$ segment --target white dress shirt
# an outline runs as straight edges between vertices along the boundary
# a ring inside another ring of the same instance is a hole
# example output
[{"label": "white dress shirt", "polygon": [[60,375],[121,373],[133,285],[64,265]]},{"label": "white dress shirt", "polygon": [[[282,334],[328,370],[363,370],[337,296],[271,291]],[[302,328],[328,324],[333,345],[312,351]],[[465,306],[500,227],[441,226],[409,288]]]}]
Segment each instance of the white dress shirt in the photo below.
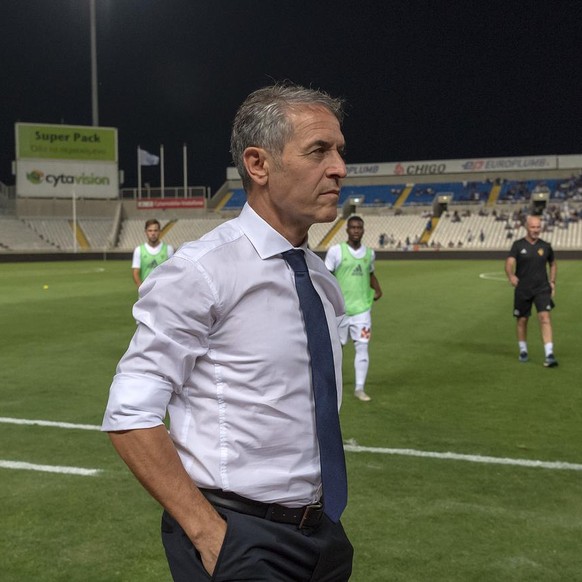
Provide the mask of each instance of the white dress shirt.
[{"label": "white dress shirt", "polygon": [[[292,271],[280,254],[293,246],[246,205],[238,218],[225,223],[198,240],[182,246],[173,257],[155,269],[140,288],[140,297],[132,312],[139,327],[119,364],[112,384],[102,430],[113,431],[149,428],[161,425],[168,409],[170,420],[170,433],[187,472],[199,487],[224,489],[260,501],[295,506],[309,504],[320,497],[320,469],[307,340]],[[306,259],[312,281],[323,302],[334,353],[339,408],[342,393],[341,352],[337,324],[345,310],[338,283],[315,254],[305,248]]]}]

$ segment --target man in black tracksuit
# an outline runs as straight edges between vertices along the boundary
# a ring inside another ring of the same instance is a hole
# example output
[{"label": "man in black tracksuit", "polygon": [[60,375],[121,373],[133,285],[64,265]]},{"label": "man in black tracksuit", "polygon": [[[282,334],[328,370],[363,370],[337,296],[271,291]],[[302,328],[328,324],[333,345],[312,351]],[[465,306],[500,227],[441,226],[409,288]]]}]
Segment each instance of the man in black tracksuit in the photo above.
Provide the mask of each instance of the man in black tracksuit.
[{"label": "man in black tracksuit", "polygon": [[552,327],[550,313],[554,306],[553,298],[555,293],[557,266],[553,250],[550,244],[540,239],[541,225],[541,220],[539,216],[528,216],[526,222],[526,236],[514,242],[505,263],[505,271],[511,285],[515,288],[514,301],[514,315],[517,320],[517,336],[519,347],[519,362],[528,362],[527,335],[527,326],[533,303],[536,307],[545,353],[544,367],[556,367],[558,363],[554,355]]}]

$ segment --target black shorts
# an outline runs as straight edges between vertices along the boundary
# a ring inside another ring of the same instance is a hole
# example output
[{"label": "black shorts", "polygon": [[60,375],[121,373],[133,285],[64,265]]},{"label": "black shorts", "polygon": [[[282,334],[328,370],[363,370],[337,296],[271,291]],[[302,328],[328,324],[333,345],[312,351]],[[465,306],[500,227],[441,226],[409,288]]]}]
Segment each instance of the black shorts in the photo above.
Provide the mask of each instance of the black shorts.
[{"label": "black shorts", "polygon": [[537,312],[551,311],[555,306],[551,296],[551,288],[548,287],[541,290],[532,291],[531,289],[524,289],[516,288],[514,296],[514,309],[513,313],[515,317],[531,317],[532,304],[535,304]]}]

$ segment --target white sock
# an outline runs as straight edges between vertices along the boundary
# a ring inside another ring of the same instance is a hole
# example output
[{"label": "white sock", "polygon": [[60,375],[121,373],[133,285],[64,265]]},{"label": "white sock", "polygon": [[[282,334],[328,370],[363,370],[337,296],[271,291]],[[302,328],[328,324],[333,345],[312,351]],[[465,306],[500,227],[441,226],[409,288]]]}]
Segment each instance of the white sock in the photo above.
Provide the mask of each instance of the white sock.
[{"label": "white sock", "polygon": [[551,342],[544,344],[544,348],[546,357],[553,353],[553,343]]},{"label": "white sock", "polygon": [[526,352],[528,351],[527,346],[527,342],[523,341],[518,341],[520,353],[521,352],[525,351]]},{"label": "white sock", "polygon": [[354,363],[355,369],[355,380],[356,390],[363,390],[365,385],[369,365],[368,348],[368,344],[364,342],[354,342],[355,354],[355,359]]}]

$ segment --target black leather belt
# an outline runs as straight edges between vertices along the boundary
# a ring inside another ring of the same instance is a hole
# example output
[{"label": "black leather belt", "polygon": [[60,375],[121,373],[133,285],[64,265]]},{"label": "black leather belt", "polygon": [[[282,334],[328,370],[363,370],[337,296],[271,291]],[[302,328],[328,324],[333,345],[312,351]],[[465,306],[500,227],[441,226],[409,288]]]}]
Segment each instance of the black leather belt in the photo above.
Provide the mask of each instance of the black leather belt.
[{"label": "black leather belt", "polygon": [[295,508],[288,507],[277,504],[269,504],[245,498],[234,493],[211,489],[202,489],[201,487],[200,491],[211,504],[221,507],[268,520],[277,522],[297,525],[299,529],[308,528],[312,528],[318,525],[323,515],[323,505],[319,502],[304,506]]}]

